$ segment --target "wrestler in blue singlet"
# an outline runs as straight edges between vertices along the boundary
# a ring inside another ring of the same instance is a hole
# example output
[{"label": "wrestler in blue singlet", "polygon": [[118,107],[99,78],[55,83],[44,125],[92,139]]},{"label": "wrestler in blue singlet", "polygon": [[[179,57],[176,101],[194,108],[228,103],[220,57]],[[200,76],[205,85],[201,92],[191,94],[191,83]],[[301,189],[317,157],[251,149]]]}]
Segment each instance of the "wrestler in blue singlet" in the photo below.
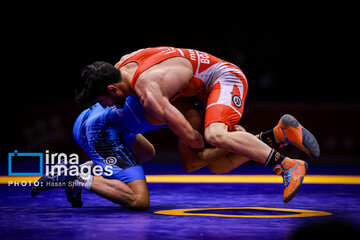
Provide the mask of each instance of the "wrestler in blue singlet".
[{"label": "wrestler in blue singlet", "polygon": [[103,177],[120,180],[126,184],[137,179],[146,179],[142,168],[136,160],[133,154],[130,150],[136,138],[137,134],[146,132],[150,130],[157,129],[163,127],[151,125],[146,119],[144,114],[144,110],[137,97],[132,96],[127,98],[123,108],[118,108],[114,106],[110,107],[104,108],[98,103],[95,104],[81,113],[75,122],[73,130],[73,134],[76,142],[86,151],[95,165],[100,165],[104,170],[106,166],[114,163],[113,168],[113,174],[110,178],[103,174]]}]

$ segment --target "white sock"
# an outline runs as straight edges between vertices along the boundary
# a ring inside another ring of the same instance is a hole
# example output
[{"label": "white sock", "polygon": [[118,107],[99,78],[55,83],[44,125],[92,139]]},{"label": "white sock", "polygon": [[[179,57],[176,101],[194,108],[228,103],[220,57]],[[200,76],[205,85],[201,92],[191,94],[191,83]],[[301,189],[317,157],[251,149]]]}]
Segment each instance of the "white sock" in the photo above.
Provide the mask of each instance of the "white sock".
[{"label": "white sock", "polygon": [[93,162],[92,161],[88,161],[84,163],[79,166],[91,166],[92,167],[93,166]]},{"label": "white sock", "polygon": [[93,182],[93,176],[91,174],[85,173],[80,173],[78,177],[74,182],[74,185],[82,188],[88,190],[90,190]]},{"label": "white sock", "polygon": [[80,165],[81,168],[87,168],[90,172],[88,173],[80,173],[79,178],[74,181],[74,184],[79,187],[83,188],[87,190],[90,190],[93,180],[93,176],[90,174],[92,166],[93,168],[93,163],[92,161],[88,161]]}]

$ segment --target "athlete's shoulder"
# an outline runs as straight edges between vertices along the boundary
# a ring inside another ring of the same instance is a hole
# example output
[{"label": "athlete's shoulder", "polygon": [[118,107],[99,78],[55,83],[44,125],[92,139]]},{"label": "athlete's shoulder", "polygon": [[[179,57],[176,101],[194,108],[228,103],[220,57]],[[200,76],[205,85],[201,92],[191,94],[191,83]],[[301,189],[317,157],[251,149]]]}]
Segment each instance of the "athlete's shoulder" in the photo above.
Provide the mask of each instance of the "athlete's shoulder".
[{"label": "athlete's shoulder", "polygon": [[106,109],[106,112],[104,113],[109,121],[123,122],[126,123],[133,121],[136,116],[140,114],[143,114],[144,111],[142,106],[138,97],[134,96],[130,96],[128,97],[127,97],[123,107],[121,108],[115,107],[117,106],[112,106]]},{"label": "athlete's shoulder", "polygon": [[148,57],[152,55],[157,52],[162,51],[158,49],[160,48],[158,47],[149,47],[147,48],[143,48],[135,51],[129,54],[123,55],[119,61],[115,65],[115,67],[119,69],[128,63],[134,61],[138,61]]},{"label": "athlete's shoulder", "polygon": [[79,115],[75,121],[74,128],[74,130],[81,127],[82,123],[87,120],[95,109],[97,109],[100,104],[97,103],[90,107],[82,111]]},{"label": "athlete's shoulder", "polygon": [[98,103],[97,103],[85,110],[79,115],[75,122],[73,130],[74,136],[85,129],[88,129],[93,128],[105,123],[106,113],[108,108],[104,108]]},{"label": "athlete's shoulder", "polygon": [[102,111],[102,106],[98,103],[97,103],[81,112],[80,114],[75,121],[73,128],[73,135],[75,140],[78,144],[84,148],[85,148],[84,142],[86,138],[87,133],[87,129],[90,121],[94,115],[94,113],[97,113]]},{"label": "athlete's shoulder", "polygon": [[123,63],[130,58],[142,51],[148,48],[142,48],[144,49],[140,49],[128,54],[122,56],[120,60],[115,65],[116,68],[120,68]]}]

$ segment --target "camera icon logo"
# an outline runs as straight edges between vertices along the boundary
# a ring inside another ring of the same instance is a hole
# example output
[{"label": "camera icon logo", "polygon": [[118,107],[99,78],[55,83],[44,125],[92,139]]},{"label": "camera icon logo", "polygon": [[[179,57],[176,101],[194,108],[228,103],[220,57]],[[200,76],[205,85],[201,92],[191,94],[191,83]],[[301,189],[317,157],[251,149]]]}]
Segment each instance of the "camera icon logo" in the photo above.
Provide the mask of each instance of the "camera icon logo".
[{"label": "camera icon logo", "polygon": [[[43,153],[21,153],[16,150],[12,153],[8,153],[8,176],[42,176],[43,174]],[[39,169],[37,172],[31,171],[33,172],[25,172],[24,170],[20,171],[16,171],[13,166],[22,161],[28,161],[26,160],[38,161],[39,165]]]}]

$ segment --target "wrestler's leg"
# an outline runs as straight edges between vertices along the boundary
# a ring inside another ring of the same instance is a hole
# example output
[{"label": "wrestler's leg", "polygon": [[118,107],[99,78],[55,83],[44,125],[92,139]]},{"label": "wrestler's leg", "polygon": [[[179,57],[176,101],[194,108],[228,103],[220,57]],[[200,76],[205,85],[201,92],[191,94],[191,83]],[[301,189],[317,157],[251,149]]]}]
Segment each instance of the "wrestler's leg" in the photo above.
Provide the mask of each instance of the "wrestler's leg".
[{"label": "wrestler's leg", "polygon": [[[191,172],[199,169],[207,165],[212,162],[225,156],[227,152],[223,150],[215,148],[207,148],[200,150],[196,149],[192,149],[187,146],[180,141],[178,141],[178,148],[180,155],[183,167],[187,172]],[[182,113],[189,122],[193,128],[203,134],[204,129],[203,128],[204,110],[196,107],[197,98],[180,98],[173,102],[173,105],[182,112]]]},{"label": "wrestler's leg", "polygon": [[149,193],[146,181],[145,179],[139,179],[132,181],[127,184],[119,180],[115,179],[106,179],[102,177],[98,176],[94,176],[90,191],[117,204],[121,205],[132,210],[146,210],[149,206],[150,201],[149,198]]},{"label": "wrestler's leg", "polygon": [[[215,173],[223,173],[228,172],[246,162],[245,158],[230,152],[217,148],[207,148],[200,150],[191,149],[180,141],[178,141],[178,147],[183,167],[187,172],[191,172],[197,170],[210,164],[216,162],[218,162],[209,169]],[[197,108],[195,106],[196,99],[192,98],[180,98],[173,103],[175,107],[179,109],[195,130],[196,130],[202,133],[203,127],[204,112]],[[239,131],[244,131],[246,130],[237,124],[234,130]]]},{"label": "wrestler's leg", "polygon": [[[209,170],[217,174],[230,172],[232,170],[249,161],[249,159],[231,152],[222,149],[216,148],[207,148],[200,150],[195,150],[190,148],[184,144],[180,140],[178,143],[178,147],[182,161],[182,165],[187,172],[191,172],[199,169],[205,166],[208,166]],[[245,131],[245,129],[237,125],[236,130],[239,131]]]}]

